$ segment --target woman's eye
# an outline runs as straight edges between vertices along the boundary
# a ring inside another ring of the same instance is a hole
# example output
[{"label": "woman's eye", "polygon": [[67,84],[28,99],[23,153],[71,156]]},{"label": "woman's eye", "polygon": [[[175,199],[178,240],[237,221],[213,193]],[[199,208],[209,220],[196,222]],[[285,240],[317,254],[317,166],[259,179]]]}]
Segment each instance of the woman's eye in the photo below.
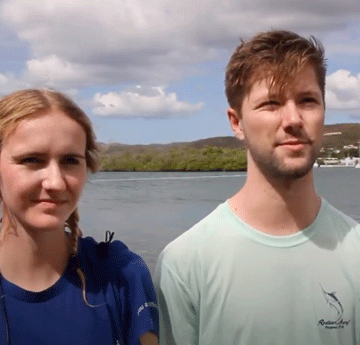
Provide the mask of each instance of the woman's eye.
[{"label": "woman's eye", "polygon": [[37,157],[26,157],[22,159],[21,159],[20,163],[25,164],[40,164],[44,163],[44,160]]},{"label": "woman's eye", "polygon": [[75,157],[65,157],[62,161],[63,164],[68,164],[70,165],[79,164],[79,159]]}]

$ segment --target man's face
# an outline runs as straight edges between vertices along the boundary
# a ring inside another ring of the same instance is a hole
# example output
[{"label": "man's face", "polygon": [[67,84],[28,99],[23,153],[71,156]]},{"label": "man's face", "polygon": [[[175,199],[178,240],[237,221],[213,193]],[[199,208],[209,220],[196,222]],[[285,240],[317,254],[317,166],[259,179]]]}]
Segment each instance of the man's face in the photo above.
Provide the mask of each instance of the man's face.
[{"label": "man's face", "polygon": [[240,113],[230,107],[228,113],[231,124],[236,136],[245,141],[247,146],[249,165],[253,163],[254,167],[260,170],[262,174],[276,178],[290,179],[304,177],[312,168],[320,149],[324,125],[324,105],[321,90],[318,84],[313,66],[307,65],[303,69],[289,86],[284,90],[284,94],[269,93],[269,79],[263,79],[254,83],[248,95],[245,96]]}]

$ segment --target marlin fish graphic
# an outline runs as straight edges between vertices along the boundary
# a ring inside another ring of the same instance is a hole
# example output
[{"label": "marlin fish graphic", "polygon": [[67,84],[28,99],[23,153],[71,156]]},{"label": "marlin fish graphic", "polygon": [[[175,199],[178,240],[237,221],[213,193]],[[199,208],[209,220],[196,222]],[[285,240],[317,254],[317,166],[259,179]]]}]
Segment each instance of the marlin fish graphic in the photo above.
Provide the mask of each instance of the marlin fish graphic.
[{"label": "marlin fish graphic", "polygon": [[322,290],[325,297],[327,303],[329,303],[330,307],[334,308],[336,310],[338,318],[337,318],[336,322],[340,321],[343,315],[343,307],[338,298],[335,296],[336,292],[333,292],[329,293],[325,291],[321,284],[320,285]]}]

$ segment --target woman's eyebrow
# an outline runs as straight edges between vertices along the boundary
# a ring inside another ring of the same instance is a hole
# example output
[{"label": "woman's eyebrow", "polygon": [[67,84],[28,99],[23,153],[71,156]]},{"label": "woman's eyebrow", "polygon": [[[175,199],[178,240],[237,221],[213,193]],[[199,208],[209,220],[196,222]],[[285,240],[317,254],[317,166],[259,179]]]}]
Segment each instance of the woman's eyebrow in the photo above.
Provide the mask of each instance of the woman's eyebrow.
[{"label": "woman's eyebrow", "polygon": [[72,156],[77,158],[81,158],[85,159],[86,158],[85,155],[77,153],[69,152],[70,153],[66,153],[61,156]]},{"label": "woman's eyebrow", "polygon": [[[11,155],[12,158],[15,159],[20,159],[29,156],[34,156],[43,157],[47,156],[47,154],[42,152],[36,151],[27,151],[29,152],[24,152],[16,154]],[[81,154],[74,152],[69,151],[69,152],[62,154],[61,153],[61,157],[68,156],[73,156],[73,157],[85,159],[86,158],[84,154]]]}]

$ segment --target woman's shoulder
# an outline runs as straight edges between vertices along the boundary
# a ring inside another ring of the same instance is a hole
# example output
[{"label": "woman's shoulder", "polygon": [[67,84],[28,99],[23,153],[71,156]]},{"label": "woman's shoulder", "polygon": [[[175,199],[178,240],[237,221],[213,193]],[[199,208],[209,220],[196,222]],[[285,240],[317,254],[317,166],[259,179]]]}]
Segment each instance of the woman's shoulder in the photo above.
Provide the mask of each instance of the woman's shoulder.
[{"label": "woman's shoulder", "polygon": [[148,268],[142,258],[133,252],[122,242],[118,240],[110,240],[103,242],[98,242],[92,237],[80,238],[78,252],[79,259],[86,268],[85,276],[90,284],[89,291],[91,291],[92,286],[95,290],[104,289],[108,300],[108,304],[114,316],[118,315],[119,310],[126,310],[126,313],[119,318],[126,318],[127,329],[132,330],[129,333],[125,332],[125,336],[131,344],[139,343],[140,336],[150,331],[158,335],[158,313],[157,308],[156,295]]},{"label": "woman's shoulder", "polygon": [[88,260],[93,261],[93,264],[98,265],[100,268],[105,266],[112,269],[115,272],[122,272],[122,274],[128,274],[132,273],[141,274],[148,274],[149,272],[147,265],[139,255],[131,251],[122,241],[116,240],[109,242],[97,242],[93,237],[88,237],[79,239],[79,257],[86,256]]}]

